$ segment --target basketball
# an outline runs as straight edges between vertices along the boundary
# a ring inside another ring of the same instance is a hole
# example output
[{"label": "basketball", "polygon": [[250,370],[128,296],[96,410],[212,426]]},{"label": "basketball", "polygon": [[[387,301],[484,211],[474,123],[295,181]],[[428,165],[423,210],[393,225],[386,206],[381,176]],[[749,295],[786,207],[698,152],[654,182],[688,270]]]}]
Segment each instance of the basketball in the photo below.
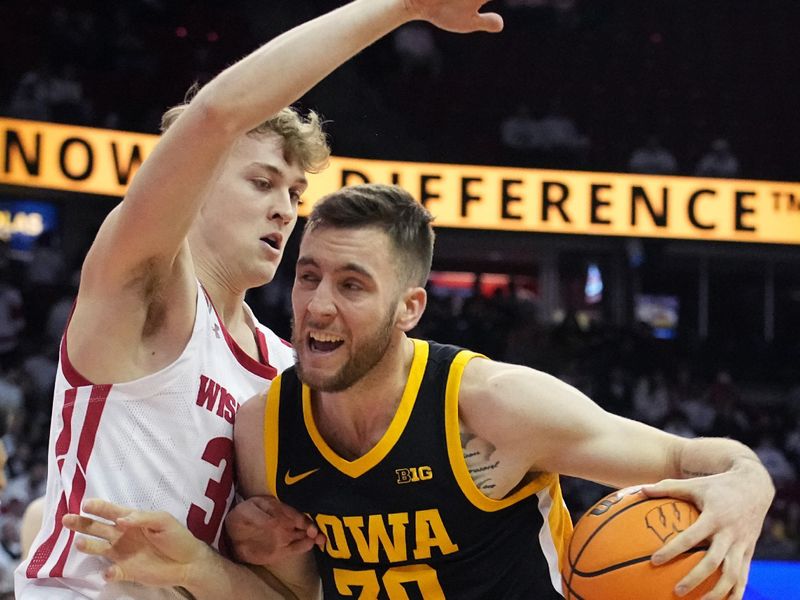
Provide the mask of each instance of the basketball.
[{"label": "basketball", "polygon": [[[650,561],[652,554],[695,521],[699,515],[698,509],[689,502],[674,498],[649,498],[641,492],[631,493],[618,499],[615,491],[597,503],[578,520],[570,542],[562,575],[563,591],[567,600],[679,600],[673,588],[704,556],[707,545],[698,546],[663,565],[654,566]],[[719,578],[719,571],[681,599],[696,600],[712,589]]]}]

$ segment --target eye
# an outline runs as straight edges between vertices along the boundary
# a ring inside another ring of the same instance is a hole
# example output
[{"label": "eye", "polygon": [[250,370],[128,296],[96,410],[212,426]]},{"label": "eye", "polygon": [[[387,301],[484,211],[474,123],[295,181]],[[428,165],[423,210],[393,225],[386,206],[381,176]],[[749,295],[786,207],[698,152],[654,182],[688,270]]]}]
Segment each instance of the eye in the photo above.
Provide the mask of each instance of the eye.
[{"label": "eye", "polygon": [[299,190],[291,190],[290,193],[290,198],[292,202],[293,203],[299,205],[303,205],[302,194]]},{"label": "eye", "polygon": [[315,274],[306,272],[304,273],[297,273],[296,277],[299,282],[304,283],[311,284],[315,284],[320,280]]},{"label": "eye", "polygon": [[342,285],[343,288],[348,291],[359,291],[364,289],[360,282],[352,280],[346,280]]},{"label": "eye", "polygon": [[253,178],[251,181],[253,185],[257,190],[262,191],[270,191],[272,188],[272,183],[270,179],[260,177],[258,178]]}]

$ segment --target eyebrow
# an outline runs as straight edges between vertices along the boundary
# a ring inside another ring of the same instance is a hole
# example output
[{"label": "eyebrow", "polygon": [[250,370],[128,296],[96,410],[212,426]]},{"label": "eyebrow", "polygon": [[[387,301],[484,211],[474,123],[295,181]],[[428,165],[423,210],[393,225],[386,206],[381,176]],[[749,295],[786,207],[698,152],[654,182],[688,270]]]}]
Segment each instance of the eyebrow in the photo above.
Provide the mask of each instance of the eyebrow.
[{"label": "eyebrow", "polygon": [[[374,280],[373,274],[363,267],[356,263],[351,262],[343,265],[335,270],[336,273],[349,272],[355,272],[371,280]],[[301,257],[297,261],[296,266],[312,266],[318,268],[320,268],[316,260],[310,257]]]},{"label": "eyebrow", "polygon": [[[250,165],[261,169],[279,177],[285,180],[286,176],[284,171],[278,167],[274,165],[268,163],[260,162],[255,162]],[[294,182],[303,185],[308,185],[307,179],[305,177],[301,176]]]}]

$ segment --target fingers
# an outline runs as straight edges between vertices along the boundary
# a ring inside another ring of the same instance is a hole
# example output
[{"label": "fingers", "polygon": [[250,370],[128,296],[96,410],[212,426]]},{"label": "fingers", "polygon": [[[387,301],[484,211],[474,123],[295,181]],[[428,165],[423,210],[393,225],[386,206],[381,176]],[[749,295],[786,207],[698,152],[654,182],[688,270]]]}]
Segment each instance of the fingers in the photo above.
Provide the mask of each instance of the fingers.
[{"label": "fingers", "polygon": [[81,509],[85,512],[104,519],[115,522],[118,519],[124,517],[133,512],[133,509],[125,507],[100,499],[89,499],[84,502]]},{"label": "fingers", "polygon": [[145,529],[156,532],[160,532],[165,530],[176,521],[170,514],[162,511],[132,511],[127,516],[121,517],[116,520],[117,525],[123,529],[138,528]]},{"label": "fingers", "polygon": [[72,514],[67,514],[62,519],[62,524],[68,529],[75,532],[111,541],[117,540],[119,534],[114,526],[103,523],[88,517]]},{"label": "fingers", "polygon": [[133,579],[128,579],[123,569],[118,565],[114,564],[104,571],[103,575],[104,579],[109,583],[126,581],[133,581]]},{"label": "fingers", "polygon": [[742,600],[743,597],[746,590],[746,586],[749,576],[750,566],[754,550],[751,546],[745,554],[741,563],[737,581],[730,598],[732,600]]},{"label": "fingers", "polygon": [[307,532],[308,537],[313,540],[313,545],[317,546],[321,551],[324,551],[327,541],[326,536],[321,532],[317,531],[315,535],[311,534],[312,527]]},{"label": "fingers", "polygon": [[693,489],[687,486],[687,480],[667,479],[655,484],[641,486],[641,491],[647,496],[651,498],[668,497],[676,498],[690,501],[695,503],[696,495]]},{"label": "fingers", "polygon": [[112,548],[112,544],[105,540],[101,539],[83,537],[79,537],[75,540],[75,544],[78,550],[84,553],[94,555],[105,556],[108,551]]},{"label": "fingers", "polygon": [[710,519],[706,518],[701,514],[697,521],[684,531],[680,533],[652,555],[652,564],[659,565],[668,562],[682,553],[690,550],[710,538],[713,531]]},{"label": "fingers", "polygon": [[705,596],[705,600],[718,600],[725,597],[734,585],[739,574],[739,567],[741,563],[741,554],[731,550],[730,544],[716,538],[711,546],[699,563],[682,579],[677,584],[675,590],[679,596],[684,595],[694,589],[714,573],[721,564],[723,565],[722,574],[719,580],[712,590]]},{"label": "fingers", "polygon": [[308,531],[313,528],[309,535],[314,536],[317,532],[315,523],[306,515],[270,496],[254,496],[236,506],[229,517],[228,523],[229,527],[234,528],[245,526],[256,528],[279,528],[287,532],[298,530]]},{"label": "fingers", "polygon": [[302,538],[296,541],[291,542],[286,546],[286,550],[288,554],[303,554],[311,550],[315,544],[313,539],[306,537],[307,538]]},{"label": "fingers", "polygon": [[729,593],[736,584],[739,573],[738,569],[731,566],[734,562],[741,563],[741,556],[738,560],[729,556],[723,562],[722,571],[722,575],[711,591],[704,596],[702,600],[720,600],[729,598]]},{"label": "fingers", "polygon": [[497,33],[503,30],[504,26],[503,18],[497,13],[490,12],[488,13],[477,13],[475,20],[475,31],[484,31],[492,33]]},{"label": "fingers", "polygon": [[276,500],[273,515],[276,520],[278,520],[278,525],[288,529],[291,528],[304,530],[314,523],[306,514],[300,512],[295,509]]}]

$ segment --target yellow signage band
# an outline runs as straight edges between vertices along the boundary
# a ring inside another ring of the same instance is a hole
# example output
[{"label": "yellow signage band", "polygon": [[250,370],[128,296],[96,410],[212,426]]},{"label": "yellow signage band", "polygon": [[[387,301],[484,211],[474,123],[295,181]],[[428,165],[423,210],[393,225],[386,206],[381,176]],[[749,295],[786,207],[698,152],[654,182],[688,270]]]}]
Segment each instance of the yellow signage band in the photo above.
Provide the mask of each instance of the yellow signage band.
[{"label": "yellow signage band", "polygon": [[[583,172],[372,160],[332,157],[329,169],[311,176],[300,215],[307,215],[316,200],[344,186],[367,182],[399,184],[408,190],[435,215],[435,225],[445,227],[569,234],[791,244],[800,245],[800,183]],[[158,141],[155,135],[0,118],[0,184],[122,197],[136,171]]]}]

